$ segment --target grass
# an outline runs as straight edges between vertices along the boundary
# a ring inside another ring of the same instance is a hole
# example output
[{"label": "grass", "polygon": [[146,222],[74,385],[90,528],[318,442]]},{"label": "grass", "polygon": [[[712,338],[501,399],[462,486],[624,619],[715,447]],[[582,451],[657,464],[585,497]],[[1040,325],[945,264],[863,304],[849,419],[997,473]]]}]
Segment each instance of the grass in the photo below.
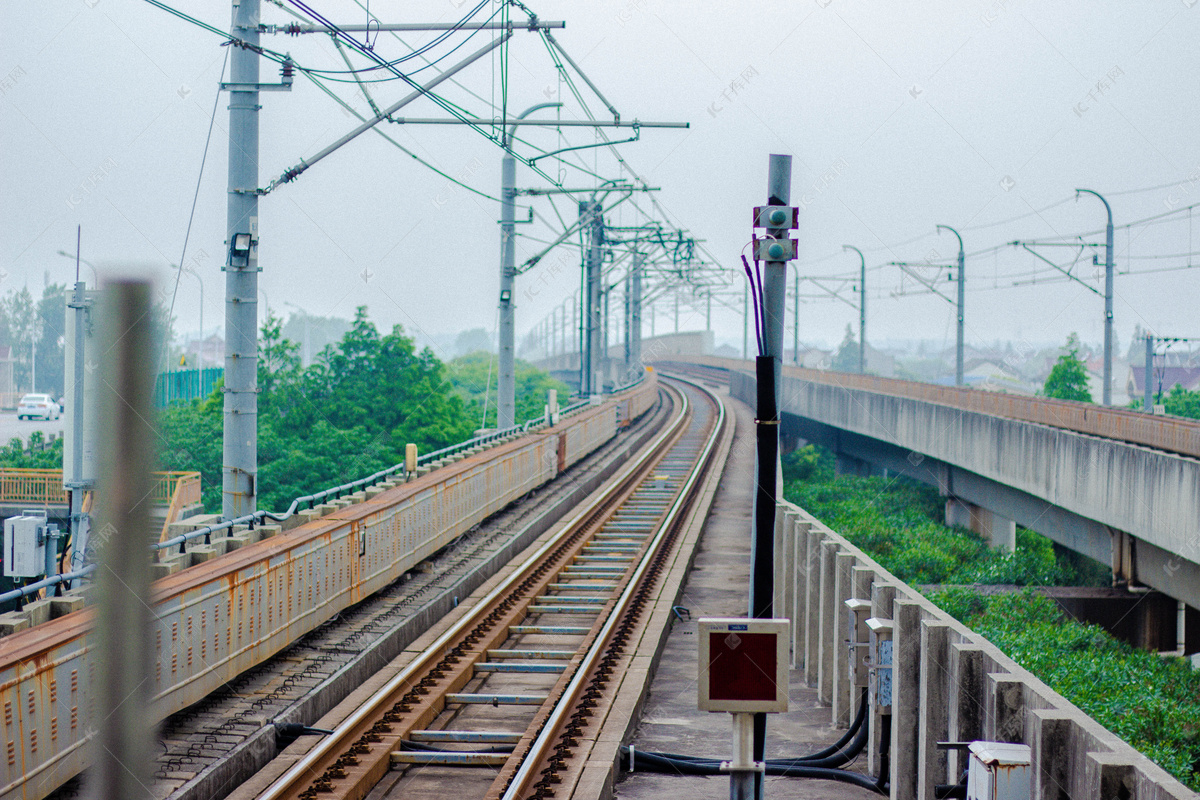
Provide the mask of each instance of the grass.
[{"label": "grass", "polygon": [[[1067,619],[1053,601],[1028,589],[1013,594],[984,596],[965,585],[930,594],[931,600],[990,641],[1079,708],[1194,790],[1200,790],[1200,674],[1182,659],[1161,657],[1123,643],[1098,626]],[[990,548],[975,532],[942,525],[942,501],[935,489],[901,479],[834,476],[832,453],[808,446],[784,458],[785,497],[832,527],[908,584],[986,584],[1110,586],[1111,572],[1103,565],[1059,548],[1038,533],[1018,527],[1016,551],[1008,556]]]}]

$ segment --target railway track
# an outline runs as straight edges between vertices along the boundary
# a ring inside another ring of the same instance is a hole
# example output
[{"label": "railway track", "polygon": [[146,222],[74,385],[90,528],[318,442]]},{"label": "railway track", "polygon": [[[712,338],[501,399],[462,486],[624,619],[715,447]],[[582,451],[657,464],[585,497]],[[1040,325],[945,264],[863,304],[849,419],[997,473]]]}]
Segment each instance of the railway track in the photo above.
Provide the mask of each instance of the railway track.
[{"label": "railway track", "polygon": [[[635,420],[628,429],[527,498],[494,515],[394,583],[301,638],[270,659],[236,677],[206,699],[166,719],[160,734],[161,751],[156,759],[154,796],[174,800],[196,800],[223,797],[277,754],[273,722],[311,724],[361,682],[359,678],[396,657],[429,626],[553,524],[555,519],[582,500],[669,421],[671,410],[663,391],[663,401]],[[76,777],[51,795],[51,800],[68,800],[85,795],[84,781]]]},{"label": "railway track", "polygon": [[645,623],[646,597],[654,589],[681,520],[725,422],[724,409],[715,396],[700,387],[672,381],[676,412],[664,431],[600,493],[428,647],[394,675],[328,735],[257,796],[271,800],[419,796],[426,794],[511,800],[569,796],[613,699],[607,689],[629,658],[628,647]]}]

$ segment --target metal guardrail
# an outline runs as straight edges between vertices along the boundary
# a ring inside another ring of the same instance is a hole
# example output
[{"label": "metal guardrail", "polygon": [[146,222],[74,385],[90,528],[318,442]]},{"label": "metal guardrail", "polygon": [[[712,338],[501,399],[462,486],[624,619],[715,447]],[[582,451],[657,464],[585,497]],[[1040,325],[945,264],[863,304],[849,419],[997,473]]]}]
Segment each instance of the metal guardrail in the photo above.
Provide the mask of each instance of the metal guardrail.
[{"label": "metal guardrail", "polygon": [[62,484],[62,469],[4,468],[0,472],[0,503],[43,505],[65,505],[67,501],[67,494]]},{"label": "metal guardrail", "polygon": [[[209,545],[213,534],[245,524],[249,529],[268,520],[282,522],[296,514],[305,503],[309,509],[328,499],[336,499],[380,483],[397,474],[405,475],[405,463],[400,463],[363,478],[294,499],[287,510],[281,513],[261,511],[201,528],[151,544],[150,549],[157,552],[178,545],[180,554],[184,552],[188,542],[201,538]],[[507,429],[491,432],[427,454],[418,458],[417,465],[423,466],[479,445],[493,443],[515,433],[524,433],[550,426],[550,419],[538,418]],[[0,603],[16,600],[91,574],[97,565],[90,564],[69,573],[64,573],[0,594]],[[160,473],[165,477],[158,486],[171,486],[172,494],[156,489],[156,496],[166,496],[169,502],[180,481],[190,476],[200,476],[192,471]],[[578,413],[592,405],[591,399],[584,399],[560,409],[559,419]],[[640,379],[614,390],[612,394],[618,394],[639,385],[644,379]],[[26,470],[30,472],[55,473],[61,486],[61,470]]]},{"label": "metal guardrail", "polygon": [[[913,399],[970,411],[1056,427],[1104,438],[1118,440],[1193,457],[1200,458],[1200,421],[1152,415],[1137,411],[1072,401],[1009,394],[963,387],[942,386],[911,381],[783,365],[783,376],[850,390],[859,390]],[[711,357],[670,356],[666,361],[730,371],[753,372],[752,363],[738,359]]]}]

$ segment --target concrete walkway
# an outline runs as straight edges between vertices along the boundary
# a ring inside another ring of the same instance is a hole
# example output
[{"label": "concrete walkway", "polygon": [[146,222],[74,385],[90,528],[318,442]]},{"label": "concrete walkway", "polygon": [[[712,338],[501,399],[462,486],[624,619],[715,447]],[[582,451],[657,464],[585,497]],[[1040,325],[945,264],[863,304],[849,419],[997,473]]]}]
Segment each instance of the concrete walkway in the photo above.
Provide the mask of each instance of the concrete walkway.
[{"label": "concrete walkway", "polygon": [[[727,758],[731,757],[731,715],[697,711],[697,665],[696,620],[701,617],[745,616],[749,575],[749,547],[754,451],[753,412],[743,403],[730,399],[721,391],[736,422],[736,432],[727,467],[680,603],[691,611],[692,622],[676,622],[669,636],[633,746],[640,749]],[[839,739],[844,732],[830,725],[830,708],[818,705],[815,690],[804,685],[801,671],[792,670],[789,713],[770,716],[768,723],[767,758],[794,756],[816,751]],[[729,797],[728,777],[688,777],[635,773],[616,785],[615,795],[624,799],[682,797],[692,800]],[[769,777],[764,791],[767,798],[854,800],[880,795],[846,784],[819,780]],[[865,771],[865,753],[848,768]]]}]

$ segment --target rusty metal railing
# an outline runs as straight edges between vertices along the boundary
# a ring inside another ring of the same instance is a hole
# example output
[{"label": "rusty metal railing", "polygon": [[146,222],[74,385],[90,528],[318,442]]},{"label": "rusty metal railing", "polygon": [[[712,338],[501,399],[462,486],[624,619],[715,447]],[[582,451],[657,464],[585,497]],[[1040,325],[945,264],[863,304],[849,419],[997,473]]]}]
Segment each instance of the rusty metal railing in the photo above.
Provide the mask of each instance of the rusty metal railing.
[{"label": "rusty metal railing", "polygon": [[62,505],[67,504],[67,496],[64,488],[61,469],[4,468],[0,472],[0,503],[35,505],[33,506]]}]

